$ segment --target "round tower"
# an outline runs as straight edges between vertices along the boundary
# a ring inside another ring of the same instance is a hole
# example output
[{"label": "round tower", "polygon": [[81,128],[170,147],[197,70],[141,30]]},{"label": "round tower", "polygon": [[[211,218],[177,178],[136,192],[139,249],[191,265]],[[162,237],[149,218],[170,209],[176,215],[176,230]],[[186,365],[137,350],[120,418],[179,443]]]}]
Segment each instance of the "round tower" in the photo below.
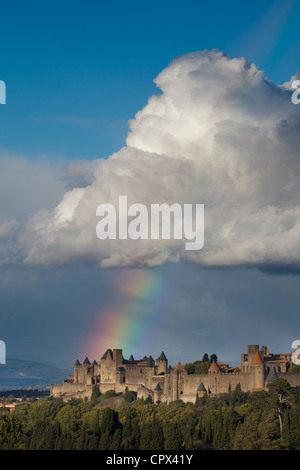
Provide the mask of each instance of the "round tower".
[{"label": "round tower", "polygon": [[265,370],[264,363],[258,350],[255,353],[250,365],[250,371],[251,377],[250,381],[251,381],[250,385],[252,390],[261,390],[265,388]]}]

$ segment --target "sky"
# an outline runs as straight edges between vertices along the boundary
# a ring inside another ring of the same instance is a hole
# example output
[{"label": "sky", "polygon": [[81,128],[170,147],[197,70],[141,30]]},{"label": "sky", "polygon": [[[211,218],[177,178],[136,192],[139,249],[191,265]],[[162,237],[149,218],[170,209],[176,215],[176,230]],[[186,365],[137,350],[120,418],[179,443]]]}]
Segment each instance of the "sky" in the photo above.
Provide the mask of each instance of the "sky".
[{"label": "sky", "polygon": [[[1,48],[0,79],[6,82],[6,105],[0,105],[0,338],[5,341],[8,357],[39,361],[68,368],[78,359],[99,360],[107,347],[123,348],[125,357],[158,356],[163,349],[172,364],[200,359],[204,353],[216,353],[221,361],[237,363],[248,344],[266,344],[272,352],[289,352],[299,330],[300,291],[299,286],[299,108],[291,103],[290,82],[300,68],[299,3],[295,0],[227,2],[177,1],[86,2],[11,1],[1,5]],[[108,243],[100,246],[95,237],[95,211],[97,203],[117,200],[121,188],[131,200],[150,203],[159,201],[205,203],[205,248],[197,253],[186,253],[180,244]]]}]

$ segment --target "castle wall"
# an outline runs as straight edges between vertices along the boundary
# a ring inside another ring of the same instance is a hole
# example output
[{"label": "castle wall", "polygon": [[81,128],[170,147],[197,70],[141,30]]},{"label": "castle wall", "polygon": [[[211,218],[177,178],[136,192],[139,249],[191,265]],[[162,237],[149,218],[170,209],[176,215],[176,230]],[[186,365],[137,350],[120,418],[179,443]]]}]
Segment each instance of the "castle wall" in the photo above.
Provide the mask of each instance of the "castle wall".
[{"label": "castle wall", "polygon": [[233,391],[239,383],[242,391],[248,391],[255,388],[255,379],[252,374],[246,373],[211,373],[199,375],[187,375],[181,382],[182,386],[179,389],[179,394],[178,398],[187,401],[195,402],[197,391],[200,382],[202,382],[207,391],[209,389],[212,394],[215,395],[222,393],[227,393],[230,386]]},{"label": "castle wall", "polygon": [[[113,389],[116,393],[124,393],[126,388],[133,391],[137,392],[139,398],[147,398],[150,393],[154,402],[164,402],[168,403],[179,399],[185,402],[195,402],[198,387],[202,381],[204,386],[213,396],[222,393],[227,393],[229,389],[234,390],[239,383],[243,392],[266,389],[265,377],[268,371],[269,359],[285,355],[270,355],[264,346],[261,350],[269,355],[265,359],[265,365],[261,364],[251,365],[249,359],[259,350],[257,345],[248,346],[248,354],[242,354],[242,364],[247,368],[240,373],[230,373],[210,370],[207,374],[197,375],[188,375],[186,370],[179,364],[175,369],[167,370],[167,361],[156,361],[155,367],[146,367],[147,361],[133,362],[123,360],[122,350],[108,350],[99,364],[91,364],[85,363],[81,365],[77,363],[74,367],[74,376],[70,376],[61,384],[51,385],[51,396],[59,397],[65,400],[73,398],[91,398],[93,385],[98,384],[101,394]],[[278,376],[286,379],[292,387],[300,388],[300,373],[294,374],[283,372],[278,372]],[[162,375],[158,374],[163,371],[169,371]],[[159,383],[158,391],[155,389]]]},{"label": "castle wall", "polygon": [[290,373],[286,372],[288,373],[279,373],[277,374],[279,378],[282,378],[287,380],[292,387],[294,387],[299,390],[300,388],[300,373]]},{"label": "castle wall", "polygon": [[80,384],[82,385],[66,382],[62,384],[51,384],[50,389],[50,395],[56,398],[60,398],[66,401],[70,400],[74,398],[79,398],[84,399],[85,397],[89,399],[91,398],[92,390],[92,386],[84,384]]}]

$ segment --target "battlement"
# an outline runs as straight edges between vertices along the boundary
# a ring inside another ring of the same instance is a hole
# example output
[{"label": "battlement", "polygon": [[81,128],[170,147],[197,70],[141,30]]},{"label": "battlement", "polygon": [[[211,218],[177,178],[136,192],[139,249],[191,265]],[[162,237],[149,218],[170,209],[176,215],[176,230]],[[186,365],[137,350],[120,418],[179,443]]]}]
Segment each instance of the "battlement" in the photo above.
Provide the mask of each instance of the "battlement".
[{"label": "battlement", "polygon": [[231,372],[228,364],[212,362],[209,371],[205,374],[188,374],[186,368],[179,362],[173,369],[168,364],[168,360],[163,351],[157,359],[153,359],[151,355],[135,360],[132,354],[129,359],[124,359],[122,349],[107,349],[99,361],[92,362],[86,357],[81,365],[78,359],[74,365],[74,376],[69,376],[64,380],[63,384],[51,385],[51,396],[62,398],[66,400],[76,397],[91,397],[93,387],[97,386],[102,394],[111,389],[118,393],[124,393],[126,388],[138,392],[142,398],[146,394],[150,394],[155,401],[163,401],[167,403],[180,399],[184,401],[195,401],[197,393],[204,393],[204,389],[211,395],[217,395],[221,393],[225,393],[239,385],[243,391],[264,390],[267,386],[267,382],[278,376],[286,378],[292,386],[296,388],[300,387],[300,374],[288,374],[287,370],[292,363],[289,354],[270,354],[267,346],[249,345],[246,353],[241,355],[241,372]]}]

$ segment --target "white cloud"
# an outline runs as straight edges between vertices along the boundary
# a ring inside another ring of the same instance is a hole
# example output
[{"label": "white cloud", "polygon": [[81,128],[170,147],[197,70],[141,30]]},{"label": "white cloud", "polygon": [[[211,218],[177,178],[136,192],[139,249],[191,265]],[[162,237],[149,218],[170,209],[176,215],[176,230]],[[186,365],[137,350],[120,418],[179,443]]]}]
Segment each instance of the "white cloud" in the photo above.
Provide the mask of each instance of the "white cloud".
[{"label": "white cloud", "polygon": [[[300,193],[299,189],[300,161],[299,133],[300,129],[300,108],[291,103],[291,91],[287,85],[278,86],[267,80],[264,73],[242,58],[232,59],[217,50],[187,54],[175,59],[154,80],[163,93],[151,97],[146,105],[131,122],[126,146],[106,160],[99,160],[89,165],[79,165],[75,173],[86,183],[66,193],[62,201],[55,209],[38,212],[24,224],[12,224],[1,230],[0,235],[4,244],[1,251],[3,262],[16,261],[33,265],[63,264],[82,261],[96,263],[102,266],[152,266],[169,261],[187,260],[206,265],[299,265],[300,219]],[[96,236],[96,207],[102,203],[114,203],[117,208],[119,195],[127,195],[129,204],[137,202],[149,205],[153,203],[205,203],[205,247],[199,252],[189,252],[184,249],[185,241],[117,240],[100,241]]]}]

